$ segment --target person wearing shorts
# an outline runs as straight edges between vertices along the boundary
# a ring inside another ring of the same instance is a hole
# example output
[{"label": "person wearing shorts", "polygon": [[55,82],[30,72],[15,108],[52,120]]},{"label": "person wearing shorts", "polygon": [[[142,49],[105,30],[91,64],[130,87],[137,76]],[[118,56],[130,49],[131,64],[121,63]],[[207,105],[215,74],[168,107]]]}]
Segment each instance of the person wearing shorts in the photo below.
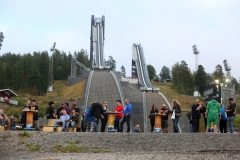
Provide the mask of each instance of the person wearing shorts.
[{"label": "person wearing shorts", "polygon": [[167,116],[163,116],[162,119],[162,125],[163,133],[168,133],[168,109],[167,109],[165,104],[163,104],[161,109],[164,115],[165,113],[166,115]]},{"label": "person wearing shorts", "polygon": [[214,133],[218,132],[217,131],[217,127],[219,115],[221,116],[220,113],[221,111],[219,103],[216,100],[216,96],[213,96],[211,101],[208,104],[206,109],[206,113],[208,114],[207,118],[207,122],[206,133],[210,130],[209,129],[211,122],[213,122],[214,128]]}]

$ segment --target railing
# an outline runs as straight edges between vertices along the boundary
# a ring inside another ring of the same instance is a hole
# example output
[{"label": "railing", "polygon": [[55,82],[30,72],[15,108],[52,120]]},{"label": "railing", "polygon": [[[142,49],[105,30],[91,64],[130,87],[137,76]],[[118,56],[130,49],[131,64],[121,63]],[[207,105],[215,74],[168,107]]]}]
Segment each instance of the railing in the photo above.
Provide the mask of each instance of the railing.
[{"label": "railing", "polygon": [[144,54],[143,47],[140,47],[141,50],[140,55],[141,53],[141,58],[143,66],[143,67],[145,78],[146,83],[149,88],[153,88],[153,86],[150,81],[148,72],[146,64],[145,55]]},{"label": "railing", "polygon": [[94,71],[90,71],[90,72],[87,83],[86,90],[85,89],[85,93],[84,97],[85,96],[84,106],[85,110],[84,108],[85,112],[87,107],[89,106],[87,106],[88,104],[88,99],[90,88],[91,83],[92,79],[92,78]]},{"label": "railing", "polygon": [[124,102],[124,97],[125,99],[124,93],[119,80],[116,78],[116,76],[115,72],[110,71],[110,72],[114,78],[118,88],[120,95],[122,103]]},{"label": "railing", "polygon": [[147,121],[147,112],[146,108],[147,108],[146,100],[146,96],[145,92],[146,91],[142,92],[143,104],[143,113],[144,127],[144,132],[147,133],[148,132]]}]

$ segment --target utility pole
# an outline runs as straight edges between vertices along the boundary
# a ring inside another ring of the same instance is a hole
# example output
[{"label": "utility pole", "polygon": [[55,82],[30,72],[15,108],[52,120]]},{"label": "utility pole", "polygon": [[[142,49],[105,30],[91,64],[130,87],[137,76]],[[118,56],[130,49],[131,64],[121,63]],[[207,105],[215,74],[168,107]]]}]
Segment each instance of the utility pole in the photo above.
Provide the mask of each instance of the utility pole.
[{"label": "utility pole", "polygon": [[48,92],[52,92],[53,90],[53,76],[54,78],[53,71],[53,56],[55,48],[56,43],[55,41],[52,48],[50,48],[50,54],[51,52],[53,53],[51,54],[50,55],[49,64],[49,70],[48,83],[49,87],[48,88]]}]

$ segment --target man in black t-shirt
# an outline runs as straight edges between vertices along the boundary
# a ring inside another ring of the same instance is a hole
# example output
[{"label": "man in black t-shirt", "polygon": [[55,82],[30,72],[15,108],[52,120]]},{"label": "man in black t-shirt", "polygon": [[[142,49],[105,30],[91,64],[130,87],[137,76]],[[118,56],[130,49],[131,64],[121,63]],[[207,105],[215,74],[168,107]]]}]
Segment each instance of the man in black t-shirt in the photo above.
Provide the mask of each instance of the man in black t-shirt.
[{"label": "man in black t-shirt", "polygon": [[161,109],[160,112],[160,114],[162,109],[164,115],[165,113],[166,115],[167,116],[163,116],[162,119],[162,125],[163,133],[168,133],[168,109],[167,109],[165,104],[163,104]]},{"label": "man in black t-shirt", "polygon": [[236,105],[233,100],[233,98],[229,98],[229,104],[230,104],[227,108],[226,113],[227,111],[227,119],[230,132],[230,133],[234,133],[233,122],[233,121],[235,117],[236,109]]},{"label": "man in black t-shirt", "polygon": [[33,118],[34,122],[35,130],[40,131],[39,127],[38,118],[39,117],[38,112],[39,108],[37,104],[36,105],[36,100],[33,100],[32,103],[32,107],[34,107],[34,111],[35,110]]},{"label": "man in black t-shirt", "polygon": [[63,113],[63,111],[62,111],[65,105],[63,104],[65,103],[60,103],[59,107],[57,108],[56,115],[57,115],[56,119],[59,119],[60,117]]},{"label": "man in black t-shirt", "polygon": [[198,99],[196,100],[195,101],[195,102],[192,106],[192,112],[191,110],[192,114],[192,128],[193,132],[197,133],[199,130],[199,126],[200,112],[202,105],[201,107],[201,103],[199,99]]}]

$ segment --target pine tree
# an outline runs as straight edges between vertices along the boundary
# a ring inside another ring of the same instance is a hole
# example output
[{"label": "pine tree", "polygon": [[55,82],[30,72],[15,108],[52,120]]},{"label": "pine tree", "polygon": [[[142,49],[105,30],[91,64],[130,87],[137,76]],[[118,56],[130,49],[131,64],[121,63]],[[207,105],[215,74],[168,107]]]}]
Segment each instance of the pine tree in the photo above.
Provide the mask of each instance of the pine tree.
[{"label": "pine tree", "polygon": [[207,83],[207,75],[203,66],[201,65],[199,65],[198,68],[197,73],[195,75],[195,85],[196,85],[201,96],[203,96],[204,92],[204,89]]},{"label": "pine tree", "polygon": [[126,71],[124,66],[122,64],[121,68],[121,72],[124,77],[126,76]]}]

